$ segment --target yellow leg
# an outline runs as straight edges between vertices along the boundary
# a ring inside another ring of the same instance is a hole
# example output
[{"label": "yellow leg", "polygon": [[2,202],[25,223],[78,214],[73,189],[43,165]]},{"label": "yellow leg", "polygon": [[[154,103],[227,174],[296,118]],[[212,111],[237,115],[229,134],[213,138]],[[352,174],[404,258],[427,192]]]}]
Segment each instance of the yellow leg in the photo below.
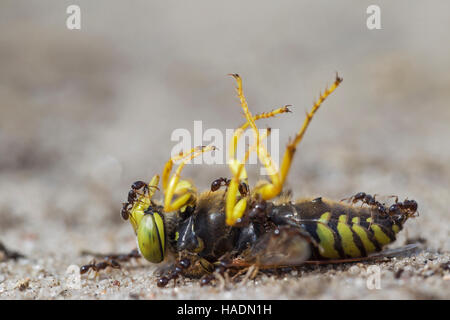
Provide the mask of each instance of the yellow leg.
[{"label": "yellow leg", "polygon": [[181,160],[203,149],[205,147],[203,146],[198,146],[191,149],[191,150],[187,152],[183,152],[176,156],[172,157],[167,161],[163,170],[162,177],[162,184],[164,193],[168,186],[171,171],[172,171],[173,166],[174,162]]},{"label": "yellow leg", "polygon": [[159,181],[160,179],[159,175],[154,175],[156,176],[153,176],[148,185],[148,195],[147,195],[149,200],[151,200],[151,199],[158,188]]},{"label": "yellow leg", "polygon": [[282,183],[284,183],[288,174],[294,153],[295,153],[297,145],[299,144],[303,137],[305,132],[311,121],[314,115],[326,98],[339,86],[343,79],[336,74],[336,78],[333,84],[330,88],[326,89],[324,93],[320,95],[319,99],[315,103],[309,113],[308,112],[301,128],[298,132],[295,137],[288,145],[284,154],[281,166],[281,179]]},{"label": "yellow leg", "polygon": [[[242,80],[238,74],[232,74],[232,75],[238,83],[237,92],[243,110],[247,120],[248,121],[235,131],[231,141],[229,153],[229,165],[232,175],[232,179],[228,187],[226,203],[226,223],[229,225],[234,225],[237,220],[242,217],[246,209],[247,199],[243,198],[237,201],[240,181],[248,179],[244,165],[253,149],[259,150],[260,142],[270,133],[270,129],[266,131],[266,135],[260,139],[258,130],[256,126],[255,121],[260,119],[272,117],[280,113],[290,112],[288,106],[273,110],[273,111],[260,114],[253,117],[250,112],[242,88]],[[235,157],[238,142],[240,138],[249,125],[253,130],[255,138],[255,146],[251,147],[247,153],[243,162],[242,163]]]},{"label": "yellow leg", "polygon": [[[238,142],[242,134],[243,134],[250,124],[248,121],[247,122],[240,127],[241,128],[236,129],[233,135],[230,145],[229,155],[229,159],[235,159],[235,156]],[[260,119],[266,119],[271,117],[275,117],[276,115],[284,113],[291,112],[289,108],[290,105],[286,105],[286,106],[267,112],[255,115],[253,118],[254,122]]]},{"label": "yellow leg", "polygon": [[231,141],[229,153],[229,166],[233,176],[237,176],[239,180],[246,180],[247,178],[246,170],[236,158],[235,156],[238,142],[243,133],[249,125],[253,129],[256,142],[256,149],[258,150],[260,138],[259,140],[259,132],[256,126],[255,121],[260,119],[264,119],[276,116],[278,114],[290,112],[289,105],[265,113],[259,114],[253,117],[250,112],[243,91],[242,84],[242,80],[238,74],[231,74],[235,79],[238,85],[237,89],[237,93],[240,100],[241,106],[248,121],[235,131]]},{"label": "yellow leg", "polygon": [[235,163],[235,167],[230,166],[232,173],[232,178],[228,187],[226,202],[226,224],[233,226],[239,218],[240,219],[244,215],[247,205],[247,199],[248,198],[244,197],[237,201],[237,197],[239,196],[239,185],[242,180],[242,172],[245,171],[244,166],[250,155],[257,147],[257,146],[262,144],[262,142],[270,133],[270,129],[267,129],[265,133],[260,137],[260,141],[251,146],[247,152],[244,158],[242,163],[236,160]]},{"label": "yellow leg", "polygon": [[[281,172],[278,171],[270,155],[264,146],[258,143],[257,150],[258,158],[265,167],[269,174],[271,182],[268,182],[258,186],[255,192],[261,195],[264,200],[269,200],[277,196],[281,192],[292,162],[296,147],[301,141],[312,118],[323,102],[339,85],[343,80],[336,74],[336,79],[332,86],[325,91],[314,104],[312,109],[307,115],[302,127],[296,135],[293,141],[289,143],[284,154],[281,166]],[[253,118],[251,118],[251,113],[244,110],[248,122],[252,123]],[[255,132],[255,137],[258,130],[256,126],[252,127]]]},{"label": "yellow leg", "polygon": [[325,99],[338,87],[343,80],[336,75],[336,79],[332,86],[325,91],[314,104],[312,109],[307,115],[302,127],[296,135],[293,141],[289,143],[284,154],[281,166],[281,172],[279,171],[267,150],[260,142],[259,133],[255,123],[256,117],[253,117],[250,112],[242,90],[242,79],[236,74],[231,75],[236,79],[238,86],[237,90],[247,121],[242,127],[236,130],[234,134],[230,151],[230,167],[233,177],[228,188],[226,206],[227,224],[232,225],[244,214],[246,206],[246,199],[244,198],[236,203],[239,184],[240,179],[242,179],[242,172],[245,172],[244,165],[248,157],[248,152],[243,163],[235,159],[235,152],[238,139],[249,125],[252,127],[255,137],[256,149],[259,160],[265,167],[269,174],[271,182],[261,183],[253,193],[259,194],[264,200],[269,200],[277,196],[281,191],[289,170],[296,147],[301,140],[313,116]]},{"label": "yellow leg", "polygon": [[[182,207],[188,204],[193,195],[195,200],[196,189],[189,181],[185,180],[180,180],[181,172],[187,162],[191,160],[205,152],[215,150],[215,146],[210,146],[198,148],[192,149],[189,153],[178,156],[182,158],[182,161],[168,183],[166,190],[165,188],[164,211],[166,212],[177,211]],[[173,203],[172,201],[175,194],[179,196]],[[170,171],[166,174],[166,167],[165,169],[164,174],[169,175]],[[163,182],[164,185],[164,179]]]},{"label": "yellow leg", "polygon": [[231,74],[235,79],[238,85],[238,87],[236,88],[238,96],[240,100],[241,106],[247,119],[247,121],[252,128],[254,132],[256,139],[255,139],[258,144],[259,144],[259,133],[255,123],[255,121],[250,112],[243,91],[242,84],[242,80],[238,74]]}]

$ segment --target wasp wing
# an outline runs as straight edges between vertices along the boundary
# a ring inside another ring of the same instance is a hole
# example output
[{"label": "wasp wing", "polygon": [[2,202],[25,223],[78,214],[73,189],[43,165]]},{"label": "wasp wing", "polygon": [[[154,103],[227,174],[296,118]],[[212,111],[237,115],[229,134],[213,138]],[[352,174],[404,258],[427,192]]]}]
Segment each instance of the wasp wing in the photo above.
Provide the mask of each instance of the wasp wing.
[{"label": "wasp wing", "polygon": [[283,226],[271,232],[266,233],[260,237],[256,243],[255,243],[240,256],[239,259],[242,263],[251,264],[255,264],[260,267],[271,268],[276,268],[286,266],[294,266],[299,265],[309,258],[311,253],[310,246],[310,236],[298,228],[294,228],[290,226]]}]

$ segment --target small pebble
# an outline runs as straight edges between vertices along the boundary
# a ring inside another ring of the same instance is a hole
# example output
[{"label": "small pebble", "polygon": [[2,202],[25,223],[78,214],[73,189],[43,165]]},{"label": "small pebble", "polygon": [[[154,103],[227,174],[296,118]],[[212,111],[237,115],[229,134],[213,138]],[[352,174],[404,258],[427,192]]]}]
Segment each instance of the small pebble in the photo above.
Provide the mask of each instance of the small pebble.
[{"label": "small pebble", "polygon": [[17,282],[15,288],[21,290],[19,291],[23,291],[25,290],[29,287],[30,279],[31,278],[26,278],[24,279],[23,279]]}]

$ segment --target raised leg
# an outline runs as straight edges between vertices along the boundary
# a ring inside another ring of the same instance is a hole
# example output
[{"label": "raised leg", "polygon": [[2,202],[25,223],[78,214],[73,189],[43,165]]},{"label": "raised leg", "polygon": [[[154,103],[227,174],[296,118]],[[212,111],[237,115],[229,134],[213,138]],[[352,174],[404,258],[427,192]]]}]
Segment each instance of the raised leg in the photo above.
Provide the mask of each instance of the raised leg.
[{"label": "raised leg", "polygon": [[258,155],[260,160],[266,167],[270,175],[271,182],[260,185],[256,190],[264,200],[269,200],[277,196],[282,191],[282,187],[288,174],[297,146],[301,141],[314,115],[327,97],[338,87],[342,80],[337,74],[335,81],[331,87],[325,90],[325,91],[314,104],[310,112],[306,114],[306,118],[301,128],[297,133],[294,139],[288,143],[282,161],[280,171],[274,172],[272,165],[273,162],[270,156],[264,148],[260,146],[258,148]]},{"label": "raised leg", "polygon": [[226,205],[226,223],[232,226],[241,219],[245,212],[247,207],[247,197],[243,197],[238,201],[238,197],[240,193],[240,188],[242,184],[243,177],[242,176],[242,171],[245,170],[244,165],[248,158],[251,152],[252,152],[256,149],[258,145],[262,146],[262,142],[270,133],[270,129],[267,129],[264,134],[260,137],[260,141],[251,146],[247,152],[242,163],[238,162],[238,160],[235,161],[236,166],[234,167],[230,165],[230,168],[233,176],[229,184],[227,192]]},{"label": "raised leg", "polygon": [[[192,149],[191,152],[181,156],[182,160],[176,171],[169,180],[168,177],[171,171],[166,168],[173,166],[167,163],[163,173],[163,188],[165,192],[164,207],[165,212],[177,211],[178,210],[184,211],[184,210],[188,204],[195,203],[196,195],[196,188],[192,183],[186,180],[180,180],[181,172],[187,162],[207,151],[212,151],[216,149],[214,146],[201,147]],[[171,158],[168,163],[173,163],[173,158]],[[175,195],[179,196],[173,201],[172,200]]]},{"label": "raised leg", "polygon": [[[244,166],[249,156],[252,149],[259,150],[262,144],[260,142],[270,134],[270,129],[266,131],[262,138],[259,137],[259,132],[254,121],[261,119],[272,117],[282,113],[290,112],[288,105],[270,112],[264,113],[254,116],[250,112],[243,91],[241,77],[237,74],[232,74],[238,84],[237,93],[241,103],[242,108],[247,120],[248,121],[235,131],[230,145],[229,156],[229,167],[233,177],[230,182],[227,190],[226,211],[227,218],[225,222],[229,225],[234,225],[236,221],[240,219],[246,210],[247,201],[245,197],[241,198],[238,202],[237,197],[243,193],[239,190],[243,183],[247,184],[247,174]],[[251,126],[255,137],[255,145],[246,154],[244,161],[242,162],[236,159],[236,152],[238,141],[248,126]],[[267,166],[269,167],[273,167],[273,162]],[[262,149],[266,150],[263,146]]]},{"label": "raised leg", "polygon": [[[235,159],[236,157],[236,153],[238,142],[240,138],[250,124],[248,121],[247,122],[237,129],[236,129],[234,133],[230,144],[229,157],[231,159]],[[274,117],[279,114],[291,112],[289,108],[290,106],[291,105],[286,105],[286,106],[267,112],[255,115],[253,118],[254,122],[260,119],[265,119],[269,118]]]}]

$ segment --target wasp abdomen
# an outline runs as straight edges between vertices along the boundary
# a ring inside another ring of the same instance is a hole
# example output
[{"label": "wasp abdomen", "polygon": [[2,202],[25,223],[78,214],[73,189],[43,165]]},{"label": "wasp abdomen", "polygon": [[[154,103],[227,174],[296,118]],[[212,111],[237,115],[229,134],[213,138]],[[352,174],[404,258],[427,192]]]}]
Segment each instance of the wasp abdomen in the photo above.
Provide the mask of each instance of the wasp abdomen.
[{"label": "wasp abdomen", "polygon": [[279,221],[275,223],[295,224],[306,230],[319,246],[313,248],[313,259],[331,259],[363,257],[374,252],[381,251],[383,246],[395,241],[397,232],[401,230],[402,224],[389,216],[380,214],[375,208],[352,206],[332,201],[322,200],[322,198],[317,198],[313,200],[304,200],[293,203],[276,206],[272,209],[272,218]]}]

